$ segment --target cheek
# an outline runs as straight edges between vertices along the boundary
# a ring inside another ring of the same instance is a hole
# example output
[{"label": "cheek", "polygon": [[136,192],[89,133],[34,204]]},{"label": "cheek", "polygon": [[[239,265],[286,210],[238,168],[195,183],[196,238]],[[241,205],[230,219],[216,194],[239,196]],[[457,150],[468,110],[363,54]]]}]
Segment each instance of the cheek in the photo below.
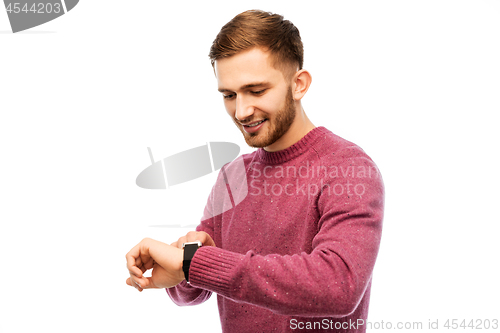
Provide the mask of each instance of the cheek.
[{"label": "cheek", "polygon": [[234,103],[232,103],[228,101],[224,101],[224,106],[226,110],[227,113],[232,117],[236,116],[235,115],[235,107]]},{"label": "cheek", "polygon": [[272,97],[269,98],[261,100],[258,106],[259,109],[266,113],[270,115],[273,115],[277,113],[283,106],[280,100],[276,98]]}]

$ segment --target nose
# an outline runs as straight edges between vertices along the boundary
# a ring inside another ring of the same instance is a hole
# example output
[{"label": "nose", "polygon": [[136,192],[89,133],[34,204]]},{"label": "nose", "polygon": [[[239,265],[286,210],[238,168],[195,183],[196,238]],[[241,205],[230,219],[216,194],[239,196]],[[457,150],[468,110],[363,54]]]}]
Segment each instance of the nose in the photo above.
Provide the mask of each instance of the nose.
[{"label": "nose", "polygon": [[254,112],[254,108],[249,99],[245,99],[242,95],[244,94],[238,94],[236,98],[236,109],[235,116],[237,120],[242,121],[243,121],[251,116]]}]

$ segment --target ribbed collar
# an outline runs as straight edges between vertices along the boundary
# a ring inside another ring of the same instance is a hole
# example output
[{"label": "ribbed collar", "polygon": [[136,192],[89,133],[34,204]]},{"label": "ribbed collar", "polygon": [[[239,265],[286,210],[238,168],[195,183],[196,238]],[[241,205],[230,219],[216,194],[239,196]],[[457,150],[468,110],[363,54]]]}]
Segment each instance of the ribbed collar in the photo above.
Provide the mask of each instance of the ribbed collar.
[{"label": "ribbed collar", "polygon": [[331,132],[323,126],[319,126],[312,129],[302,138],[299,141],[287,148],[279,151],[273,152],[266,152],[263,148],[259,148],[256,152],[255,158],[259,161],[266,164],[279,164],[284,163],[300,155],[309,150],[311,145],[319,138],[325,134]]}]

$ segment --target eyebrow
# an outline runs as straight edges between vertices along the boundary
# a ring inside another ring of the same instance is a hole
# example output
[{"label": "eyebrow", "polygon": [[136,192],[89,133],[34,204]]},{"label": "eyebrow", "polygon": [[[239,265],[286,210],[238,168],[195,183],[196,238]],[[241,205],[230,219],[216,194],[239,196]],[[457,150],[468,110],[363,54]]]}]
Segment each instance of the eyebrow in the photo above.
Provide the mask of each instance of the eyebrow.
[{"label": "eyebrow", "polygon": [[[247,84],[240,87],[240,90],[243,90],[256,87],[265,86],[270,85],[270,82],[266,81],[262,81],[264,82],[259,82]],[[227,92],[232,91],[224,88],[223,88],[219,88],[218,91],[222,93],[223,92]]]}]

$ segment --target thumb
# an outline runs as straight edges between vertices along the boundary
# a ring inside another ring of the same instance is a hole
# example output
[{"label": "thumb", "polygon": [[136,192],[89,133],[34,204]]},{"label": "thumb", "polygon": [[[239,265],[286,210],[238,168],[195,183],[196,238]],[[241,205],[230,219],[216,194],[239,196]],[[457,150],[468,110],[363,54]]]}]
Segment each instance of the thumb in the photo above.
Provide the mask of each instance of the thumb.
[{"label": "thumb", "polygon": [[144,289],[153,289],[158,288],[154,283],[152,279],[152,277],[143,277],[140,282],[140,286]]}]

